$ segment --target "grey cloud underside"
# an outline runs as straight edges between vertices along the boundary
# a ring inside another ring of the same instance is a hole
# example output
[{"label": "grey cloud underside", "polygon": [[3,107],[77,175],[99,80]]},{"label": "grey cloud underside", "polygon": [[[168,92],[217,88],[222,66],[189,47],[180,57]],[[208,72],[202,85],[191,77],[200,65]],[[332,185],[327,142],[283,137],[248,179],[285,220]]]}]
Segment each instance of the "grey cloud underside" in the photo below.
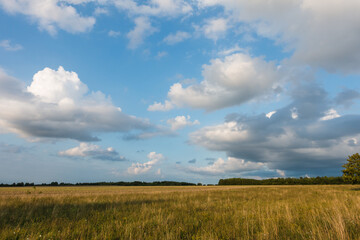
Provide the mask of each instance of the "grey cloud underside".
[{"label": "grey cloud underside", "polygon": [[348,107],[352,105],[353,104],[355,100],[360,99],[360,92],[357,91],[352,89],[345,89],[338,94],[334,100],[336,104],[341,105],[345,106],[343,107]]},{"label": "grey cloud underside", "polygon": [[[120,161],[127,161],[129,160],[124,157],[120,156],[118,152],[114,151],[115,152],[97,151],[84,151],[85,156],[90,158],[98,160],[111,161],[117,162]],[[76,157],[74,158],[78,158],[80,157]]]},{"label": "grey cloud underside", "polygon": [[[314,172],[318,169],[332,169],[341,167],[348,155],[359,151],[360,129],[360,115],[346,115],[327,120],[321,120],[332,106],[325,91],[313,84],[297,88],[292,94],[293,100],[291,104],[278,110],[269,118],[262,114],[255,116],[246,116],[233,114],[227,118],[225,124],[204,128],[191,134],[190,141],[194,144],[201,145],[210,150],[225,151],[228,156],[255,162],[263,162],[271,169],[277,169],[293,171],[304,171],[308,173]],[[296,108],[296,116],[291,116]]]}]

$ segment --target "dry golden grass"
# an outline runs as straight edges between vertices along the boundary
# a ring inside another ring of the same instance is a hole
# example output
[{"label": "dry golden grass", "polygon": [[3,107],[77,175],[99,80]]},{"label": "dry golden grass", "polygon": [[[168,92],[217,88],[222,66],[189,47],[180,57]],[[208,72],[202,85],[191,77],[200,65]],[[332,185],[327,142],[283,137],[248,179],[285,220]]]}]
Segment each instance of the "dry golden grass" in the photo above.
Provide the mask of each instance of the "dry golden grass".
[{"label": "dry golden grass", "polygon": [[355,190],[360,186],[251,186],[173,187],[48,187],[0,188],[0,239],[191,239],[354,239],[360,239],[360,191]]}]

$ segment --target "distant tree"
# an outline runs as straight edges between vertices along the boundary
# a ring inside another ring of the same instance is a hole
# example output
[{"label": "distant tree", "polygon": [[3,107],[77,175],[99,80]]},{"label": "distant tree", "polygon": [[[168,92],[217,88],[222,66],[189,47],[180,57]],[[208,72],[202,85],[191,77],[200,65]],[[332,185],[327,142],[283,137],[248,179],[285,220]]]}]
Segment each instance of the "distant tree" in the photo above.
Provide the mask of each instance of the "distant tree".
[{"label": "distant tree", "polygon": [[360,183],[360,157],[359,153],[356,153],[351,156],[348,156],[347,163],[342,166],[343,167],[346,169],[342,170],[344,180],[353,184],[358,183]]}]

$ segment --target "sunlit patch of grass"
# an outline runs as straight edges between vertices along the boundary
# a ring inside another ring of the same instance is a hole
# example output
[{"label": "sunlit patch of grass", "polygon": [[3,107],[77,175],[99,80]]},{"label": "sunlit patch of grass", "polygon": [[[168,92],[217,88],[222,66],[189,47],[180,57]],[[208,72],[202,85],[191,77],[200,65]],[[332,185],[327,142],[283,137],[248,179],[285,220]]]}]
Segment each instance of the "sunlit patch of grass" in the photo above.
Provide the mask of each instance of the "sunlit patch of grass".
[{"label": "sunlit patch of grass", "polygon": [[359,186],[247,186],[177,187],[58,187],[0,188],[0,239],[148,239],[360,239],[360,192],[351,190]]}]

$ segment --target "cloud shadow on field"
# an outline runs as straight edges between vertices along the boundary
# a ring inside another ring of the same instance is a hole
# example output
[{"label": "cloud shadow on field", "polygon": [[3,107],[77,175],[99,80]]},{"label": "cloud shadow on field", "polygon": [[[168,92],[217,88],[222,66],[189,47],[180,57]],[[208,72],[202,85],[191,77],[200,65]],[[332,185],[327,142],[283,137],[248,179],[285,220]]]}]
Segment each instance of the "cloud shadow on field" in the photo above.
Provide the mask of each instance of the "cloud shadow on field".
[{"label": "cloud shadow on field", "polygon": [[[125,213],[131,211],[141,211],[142,206],[145,204],[158,204],[166,201],[162,199],[151,200],[149,199],[137,200],[131,200],[112,202],[93,202],[71,203],[54,202],[54,199],[45,198],[29,204],[25,202],[1,205],[0,210],[2,216],[0,220],[0,226],[7,228],[20,227],[35,222],[42,222],[51,221],[54,219],[66,219],[72,221],[79,221],[89,219],[100,212],[113,211],[113,209]],[[17,221],[20,219],[24,220],[21,222]]]}]

